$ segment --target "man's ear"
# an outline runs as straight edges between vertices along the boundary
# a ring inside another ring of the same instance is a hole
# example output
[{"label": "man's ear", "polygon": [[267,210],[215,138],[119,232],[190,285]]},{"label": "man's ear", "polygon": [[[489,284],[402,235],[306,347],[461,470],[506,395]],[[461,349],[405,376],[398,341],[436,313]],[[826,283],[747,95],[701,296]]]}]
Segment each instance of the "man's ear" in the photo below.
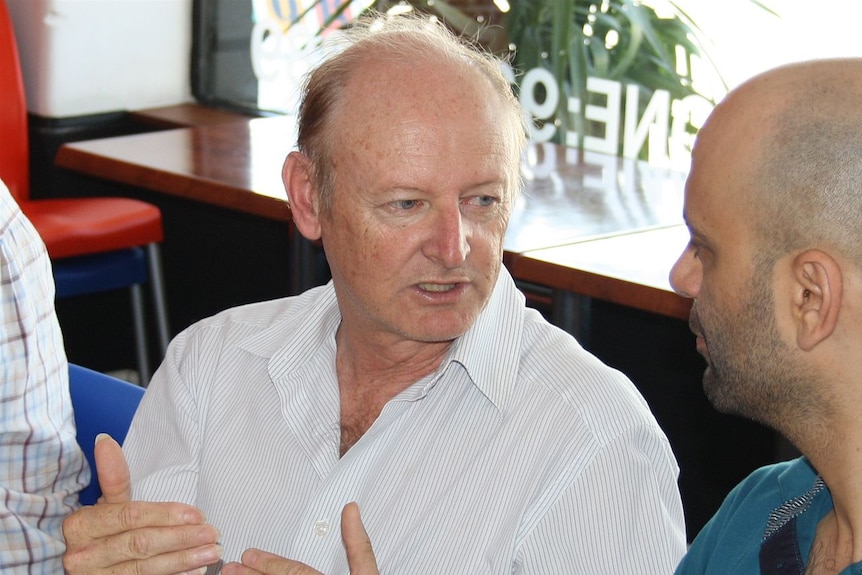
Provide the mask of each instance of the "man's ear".
[{"label": "man's ear", "polygon": [[843,293],[843,277],[839,263],[824,251],[811,249],[797,255],[793,262],[794,283],[793,284],[792,301],[797,330],[797,343],[802,350],[809,351],[832,334],[835,329],[841,309]]},{"label": "man's ear", "polygon": [[300,233],[309,240],[314,241],[321,237],[321,228],[319,218],[319,199],[317,187],[312,176],[312,165],[308,157],[297,151],[288,153],[283,166],[282,177],[289,201],[293,221]]}]

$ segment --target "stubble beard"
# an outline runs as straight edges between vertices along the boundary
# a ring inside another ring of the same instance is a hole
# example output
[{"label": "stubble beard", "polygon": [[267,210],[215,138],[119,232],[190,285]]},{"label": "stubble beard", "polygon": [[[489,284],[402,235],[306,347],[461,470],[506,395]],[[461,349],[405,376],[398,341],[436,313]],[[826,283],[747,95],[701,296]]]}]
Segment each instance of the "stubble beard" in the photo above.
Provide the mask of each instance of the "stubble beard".
[{"label": "stubble beard", "polygon": [[[766,280],[755,278],[751,297],[735,312],[714,313],[693,308],[692,327],[707,338],[709,349],[708,365],[703,377],[704,392],[714,408],[721,412],[746,417],[776,429],[789,437],[795,434],[794,429],[805,419],[803,410],[814,409],[819,405],[813,378],[794,356],[790,347],[781,340],[776,322],[773,297]],[[761,278],[769,277],[764,274],[759,274]]]}]

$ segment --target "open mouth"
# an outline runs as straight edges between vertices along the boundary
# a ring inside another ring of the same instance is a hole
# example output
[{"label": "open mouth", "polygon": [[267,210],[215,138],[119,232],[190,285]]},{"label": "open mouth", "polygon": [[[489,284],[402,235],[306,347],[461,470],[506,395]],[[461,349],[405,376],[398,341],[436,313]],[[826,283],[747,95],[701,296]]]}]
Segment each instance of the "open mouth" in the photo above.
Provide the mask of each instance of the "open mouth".
[{"label": "open mouth", "polygon": [[425,283],[421,283],[417,286],[424,291],[433,292],[445,292],[453,290],[459,284],[445,284]]}]

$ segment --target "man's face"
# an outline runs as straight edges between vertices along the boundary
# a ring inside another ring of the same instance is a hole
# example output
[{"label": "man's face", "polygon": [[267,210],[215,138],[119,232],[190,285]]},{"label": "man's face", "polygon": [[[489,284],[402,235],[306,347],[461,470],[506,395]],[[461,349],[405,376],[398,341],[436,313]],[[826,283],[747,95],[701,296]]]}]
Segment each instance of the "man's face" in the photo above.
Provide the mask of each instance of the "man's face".
[{"label": "man's face", "polygon": [[716,135],[714,130],[704,132],[693,155],[692,168],[686,185],[685,216],[692,238],[671,272],[671,284],[678,293],[694,299],[690,322],[691,328],[697,337],[697,350],[708,362],[703,381],[705,393],[716,409],[773,424],[780,407],[786,405],[795,388],[790,349],[782,339],[777,325],[773,288],[773,262],[757,264],[758,242],[754,236],[749,215],[752,189],[746,174],[746,159],[752,155],[739,144],[734,148],[724,133]]},{"label": "man's face", "polygon": [[693,307],[690,322],[691,329],[698,337],[698,349],[705,357],[707,365],[703,378],[704,391],[713,406],[720,411],[744,416],[764,422],[772,422],[769,412],[779,405],[788,388],[780,374],[788,351],[780,339],[773,312],[774,304],[768,275],[755,274],[750,279],[750,289],[734,307],[714,305],[712,301],[700,299]]},{"label": "man's face", "polygon": [[355,74],[348,86],[347,106],[339,111],[339,134],[332,157],[336,175],[330,210],[320,217],[322,241],[333,277],[343,318],[342,325],[368,338],[382,337],[381,341],[394,343],[400,341],[443,342],[465,333],[490,298],[501,265],[503,240],[510,211],[505,166],[512,164],[512,144],[495,116],[496,97],[477,79],[443,74],[440,66],[426,64],[425,69],[391,69],[382,74]]}]

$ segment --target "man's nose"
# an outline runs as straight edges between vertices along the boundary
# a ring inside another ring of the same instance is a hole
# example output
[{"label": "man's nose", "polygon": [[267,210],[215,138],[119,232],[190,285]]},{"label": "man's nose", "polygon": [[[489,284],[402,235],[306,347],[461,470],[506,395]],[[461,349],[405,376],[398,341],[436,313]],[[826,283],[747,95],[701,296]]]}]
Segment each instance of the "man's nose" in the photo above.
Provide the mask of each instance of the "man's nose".
[{"label": "man's nose", "polygon": [[425,252],[426,256],[439,262],[448,268],[458,267],[463,264],[470,250],[468,240],[468,234],[459,206],[452,207],[448,206],[439,210],[433,219],[433,223],[429,232],[430,236],[426,244]]},{"label": "man's nose", "polygon": [[671,286],[675,292],[682,296],[690,298],[696,298],[699,292],[702,274],[700,264],[694,256],[694,248],[689,244],[683,251],[671,269],[669,279]]}]

